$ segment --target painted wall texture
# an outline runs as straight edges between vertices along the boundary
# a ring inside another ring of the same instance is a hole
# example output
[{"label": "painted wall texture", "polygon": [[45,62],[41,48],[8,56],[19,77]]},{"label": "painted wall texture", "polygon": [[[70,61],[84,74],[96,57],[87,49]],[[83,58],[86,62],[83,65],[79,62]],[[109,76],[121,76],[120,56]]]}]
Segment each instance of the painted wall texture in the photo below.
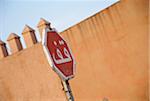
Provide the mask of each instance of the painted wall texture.
[{"label": "painted wall texture", "polygon": [[[117,3],[96,14],[81,22],[69,28],[61,33],[61,34],[66,40],[70,45],[76,60],[77,65],[76,71],[76,75],[74,79],[70,80],[70,84],[76,101],[148,101],[149,94],[148,91],[148,25],[148,0],[122,0]],[[31,47],[20,51],[15,53],[0,60],[0,101],[66,101],[65,95],[62,89],[61,81],[57,75],[53,72],[49,66],[43,51],[41,43],[37,43]]]}]

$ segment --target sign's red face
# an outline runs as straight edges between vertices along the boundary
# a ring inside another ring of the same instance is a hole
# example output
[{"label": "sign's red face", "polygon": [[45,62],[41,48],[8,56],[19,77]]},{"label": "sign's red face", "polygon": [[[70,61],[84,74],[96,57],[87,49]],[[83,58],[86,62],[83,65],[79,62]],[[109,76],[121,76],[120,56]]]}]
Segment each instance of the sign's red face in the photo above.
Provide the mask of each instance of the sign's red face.
[{"label": "sign's red face", "polygon": [[51,59],[51,61],[53,65],[54,70],[59,74],[59,76],[63,77],[63,79],[68,79],[73,77],[74,73],[74,62],[73,57],[71,53],[69,48],[68,48],[67,44],[62,38],[56,31],[49,31],[51,32],[47,32],[46,44],[48,52],[49,52]]}]

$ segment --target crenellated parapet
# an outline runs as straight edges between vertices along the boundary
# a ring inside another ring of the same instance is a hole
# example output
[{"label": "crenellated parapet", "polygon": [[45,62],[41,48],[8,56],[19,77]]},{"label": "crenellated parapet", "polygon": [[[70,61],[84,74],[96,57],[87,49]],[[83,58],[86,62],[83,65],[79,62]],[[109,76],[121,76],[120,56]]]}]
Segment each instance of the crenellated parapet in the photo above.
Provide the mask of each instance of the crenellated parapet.
[{"label": "crenellated parapet", "polygon": [[7,39],[10,49],[12,53],[12,54],[22,50],[23,49],[22,44],[20,40],[20,36],[16,35],[18,34],[12,33],[11,33]]},{"label": "crenellated parapet", "polygon": [[8,52],[6,47],[6,43],[1,40],[0,41],[0,59],[5,57],[8,56]]},{"label": "crenellated parapet", "polygon": [[23,37],[27,47],[30,47],[37,43],[37,39],[35,35],[35,30],[30,27],[31,26],[25,25],[24,29],[22,33]]},{"label": "crenellated parapet", "polygon": [[[7,48],[7,47],[6,43],[1,40],[0,41],[0,59],[4,58],[5,57],[9,56],[9,54],[7,49],[9,49],[10,49],[10,53],[13,54],[14,54],[23,50],[23,47],[20,36],[15,33],[10,33],[7,39],[8,45],[9,48]],[[25,25],[25,26],[21,34],[22,34],[25,44],[27,48],[31,47],[37,43],[38,43],[36,35],[35,30],[28,25]],[[51,29],[50,24],[51,23],[46,20],[42,18],[41,18],[37,26],[38,28],[39,34],[40,32],[40,36],[42,39],[42,33],[45,28],[47,28]]]},{"label": "crenellated parapet", "polygon": [[46,20],[42,18],[41,18],[37,26],[41,37],[42,39],[42,35],[43,29],[47,28],[51,29],[51,25],[50,27],[51,23]]}]

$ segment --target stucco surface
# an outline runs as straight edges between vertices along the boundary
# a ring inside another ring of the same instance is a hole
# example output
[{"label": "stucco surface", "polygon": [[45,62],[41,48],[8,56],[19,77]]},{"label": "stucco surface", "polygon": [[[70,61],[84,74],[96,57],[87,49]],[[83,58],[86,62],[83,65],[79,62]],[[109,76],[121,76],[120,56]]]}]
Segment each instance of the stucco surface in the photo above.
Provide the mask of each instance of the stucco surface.
[{"label": "stucco surface", "polygon": [[75,97],[79,101],[93,101],[102,100],[103,98],[107,98],[111,101],[148,101],[148,0],[121,0],[120,2],[112,6],[76,25],[68,29],[62,33],[63,37],[68,41],[71,46],[77,62],[76,76],[71,82],[72,87]]},{"label": "stucco surface", "polygon": [[[107,99],[110,101],[148,101],[148,0],[121,0],[121,1],[104,10],[73,26],[62,32],[61,34],[66,40],[70,45],[76,60],[76,75],[74,79],[70,80],[71,87],[76,101],[103,101],[103,99]],[[42,49],[42,45],[39,43],[31,47],[26,49],[0,60],[0,101],[49,101],[66,101],[65,97],[59,77],[53,72],[49,66],[45,56]]]},{"label": "stucco surface", "polygon": [[66,99],[63,91],[62,88],[61,82],[59,78],[51,69],[48,64],[43,51],[42,49],[42,45],[41,44],[37,44],[32,47],[12,55],[0,61],[0,101],[66,101]]}]

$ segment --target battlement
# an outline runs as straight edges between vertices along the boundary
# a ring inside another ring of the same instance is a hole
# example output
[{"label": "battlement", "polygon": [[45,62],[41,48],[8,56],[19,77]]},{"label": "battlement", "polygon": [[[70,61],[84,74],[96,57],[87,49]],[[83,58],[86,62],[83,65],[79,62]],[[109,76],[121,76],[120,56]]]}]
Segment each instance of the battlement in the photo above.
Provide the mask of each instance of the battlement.
[{"label": "battlement", "polygon": [[[28,25],[25,25],[25,26],[22,32],[22,35],[27,48],[31,47],[35,44],[38,43],[36,35],[35,30]],[[10,33],[10,34],[7,39],[8,45],[10,49],[10,53],[13,54],[17,52],[22,51],[23,49],[22,43],[20,39],[20,35],[19,37],[16,33]],[[37,27],[39,31],[41,37],[42,39],[42,31],[46,28],[50,28],[51,30],[50,22],[49,22],[46,20],[42,18],[41,18],[38,24],[37,23]],[[7,43],[1,40],[0,41],[0,59],[2,59],[10,55],[8,51],[7,45],[5,44]]]}]

